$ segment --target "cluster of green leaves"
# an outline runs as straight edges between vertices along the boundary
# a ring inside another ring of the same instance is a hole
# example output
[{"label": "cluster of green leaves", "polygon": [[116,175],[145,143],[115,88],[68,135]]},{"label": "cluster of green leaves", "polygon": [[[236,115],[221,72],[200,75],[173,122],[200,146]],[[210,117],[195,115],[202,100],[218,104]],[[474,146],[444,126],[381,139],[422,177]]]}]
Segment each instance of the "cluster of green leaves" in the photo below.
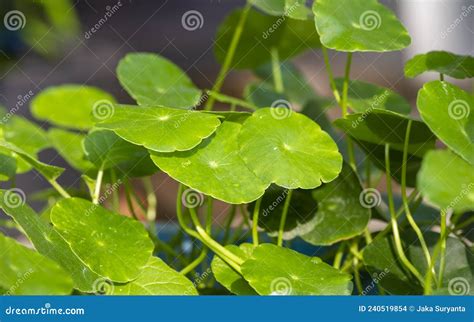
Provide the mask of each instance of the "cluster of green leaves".
[{"label": "cluster of green leaves", "polygon": [[[245,7],[230,14],[217,31],[215,53],[224,66],[212,90],[200,91],[182,69],[163,57],[149,53],[130,53],[117,64],[118,81],[138,105],[119,104],[111,94],[90,86],[64,85],[44,89],[31,103],[32,116],[51,125],[47,131],[25,119],[4,111],[0,135],[0,180],[13,183],[16,175],[35,169],[57,190],[45,194],[50,201],[40,217],[30,208],[20,190],[13,186],[0,192],[0,207],[34,246],[34,251],[1,234],[0,290],[13,294],[58,294],[85,293],[127,295],[195,295],[217,282],[230,293],[241,295],[348,295],[354,292],[365,294],[363,277],[377,276],[378,291],[391,294],[450,293],[452,280],[461,278],[474,291],[474,259],[466,242],[474,208],[474,119],[472,94],[444,80],[429,82],[418,93],[417,107],[422,119],[411,117],[411,105],[394,90],[350,78],[352,52],[383,52],[403,49],[411,43],[407,31],[391,11],[374,0],[315,0],[312,9],[300,0],[270,1],[250,0]],[[182,232],[201,245],[201,252],[181,260],[181,249],[159,239],[155,230],[156,202],[150,176],[161,171],[179,183],[176,212],[181,229],[175,240],[182,241]],[[445,52],[432,52],[415,57],[406,64],[405,75],[411,78],[429,70],[456,78],[471,78],[474,72],[473,58]],[[335,100],[317,95],[302,74],[287,60],[309,48],[322,50]],[[39,161],[38,153],[51,147],[80,174],[86,188],[79,191],[64,188],[56,181],[65,169]],[[252,69],[257,79],[246,87],[243,100],[219,93],[224,78],[230,69]],[[228,203],[223,241],[212,230],[212,200]],[[330,49],[347,53],[348,61],[344,78],[334,79],[326,50]],[[291,241],[299,238],[309,245],[330,246],[323,258],[308,256],[291,249]],[[242,226],[252,237],[252,243],[227,242],[237,213],[242,217]],[[148,193],[146,207],[131,186],[133,178],[141,178]],[[388,210],[373,178],[386,173]],[[188,280],[190,274],[209,264],[214,278]],[[131,218],[120,214],[119,190],[123,185]],[[396,210],[392,179],[400,184],[402,205]],[[367,230],[372,217],[388,223],[382,231]],[[331,123],[326,112],[339,104],[343,116]],[[212,111],[215,100],[230,106],[230,110]],[[197,199],[207,195],[206,207],[185,195],[191,191]],[[164,252],[173,257],[168,263],[156,256]],[[365,199],[367,192],[375,193],[375,204]],[[208,210],[204,225],[200,222],[200,210]],[[431,232],[431,227],[439,222],[441,233]],[[205,261],[209,249],[214,255],[211,264]],[[259,243],[262,234],[275,243]],[[436,150],[436,140],[443,142],[446,148]],[[341,146],[341,131],[345,136],[345,145]],[[407,186],[415,189],[408,197]],[[430,216],[438,207],[440,215]],[[110,193],[114,201],[106,201]],[[423,198],[433,206],[425,206]]]}]

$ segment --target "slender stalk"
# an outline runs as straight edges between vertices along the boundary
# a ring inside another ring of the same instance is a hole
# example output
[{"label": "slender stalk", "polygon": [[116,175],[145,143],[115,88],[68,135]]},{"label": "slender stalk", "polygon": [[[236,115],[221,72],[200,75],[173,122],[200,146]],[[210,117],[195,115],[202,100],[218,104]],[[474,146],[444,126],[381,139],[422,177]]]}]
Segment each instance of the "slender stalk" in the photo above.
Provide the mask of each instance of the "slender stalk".
[{"label": "slender stalk", "polygon": [[[425,276],[424,291],[424,295],[430,295],[432,292],[432,283],[433,274],[431,274],[437,260],[438,256],[442,251],[443,243],[443,239],[445,243],[447,236],[447,229],[441,229],[440,238],[437,243],[433,252],[431,267],[428,268]],[[441,262],[446,260],[440,259],[440,269],[440,274],[438,278],[438,286],[442,287],[442,282],[444,271],[444,267],[442,268],[445,264]],[[443,209],[441,212],[441,220],[446,222],[446,213]]]},{"label": "slender stalk", "polygon": [[344,253],[345,244],[343,241],[339,246],[337,250],[336,254],[334,258],[333,267],[337,269],[339,269],[341,266],[342,260]]},{"label": "slender stalk", "polygon": [[272,72],[274,83],[275,91],[280,94],[283,93],[284,89],[280,63],[279,57],[278,50],[275,46],[271,48],[272,68]]},{"label": "slender stalk", "polygon": [[251,103],[232,96],[227,95],[220,93],[215,92],[211,90],[207,90],[207,94],[215,100],[223,103],[230,104],[232,107],[234,104],[234,110],[236,106],[240,106],[247,109],[254,110],[258,109],[258,107]]},{"label": "slender stalk", "polygon": [[[250,1],[246,3],[246,4],[239,18],[238,23],[236,27],[230,44],[222,67],[217,77],[217,79],[212,89],[212,90],[216,92],[220,92],[225,79],[231,66],[235,53],[238,44],[240,40],[241,35],[243,31],[246,20],[251,7]],[[215,99],[212,97],[210,97],[205,106],[205,110],[212,110],[214,103]]]},{"label": "slender stalk", "polygon": [[350,51],[347,55],[347,60],[345,70],[343,86],[342,101],[341,100],[342,115],[344,118],[347,114],[347,103],[349,83],[350,73],[352,61],[352,54]]},{"label": "slender stalk", "polygon": [[331,65],[330,64],[328,52],[326,47],[322,46],[322,50],[324,61],[328,75],[331,89],[332,89],[333,95],[337,102],[339,104],[341,100],[339,91],[338,90],[335,83]]},{"label": "slender stalk", "polygon": [[372,236],[370,231],[367,226],[365,230],[364,229],[364,234],[365,240],[367,245],[371,243],[373,239],[372,240]]},{"label": "slender stalk", "polygon": [[233,221],[234,221],[236,213],[237,213],[237,209],[236,205],[231,205],[230,212],[229,212],[226,220],[225,229],[223,240],[223,244],[226,245],[229,239],[231,226]]},{"label": "slender stalk", "polygon": [[139,220],[134,208],[133,203],[131,197],[130,191],[128,190],[126,186],[125,187],[125,195],[128,208],[132,216],[135,220]]},{"label": "slender stalk", "polygon": [[351,251],[354,255],[352,259],[352,263],[354,274],[354,278],[357,289],[360,295],[361,294],[363,293],[363,289],[358,266],[359,266],[359,259],[357,255],[359,253],[358,250],[358,246],[357,241],[355,238],[350,247]]},{"label": "slender stalk", "polygon": [[52,186],[52,187],[56,189],[61,196],[65,198],[71,198],[71,195],[60,185],[54,180],[48,180],[48,181]]},{"label": "slender stalk", "polygon": [[440,73],[440,81],[444,81],[444,74]]},{"label": "slender stalk", "polygon": [[408,270],[420,281],[422,286],[424,282],[424,279],[415,267],[411,263],[406,256],[401,241],[400,234],[398,228],[397,217],[396,215],[393,197],[391,180],[390,163],[390,158],[389,154],[390,148],[389,144],[385,144],[385,165],[386,171],[387,191],[391,221],[396,250],[399,257],[401,261]]},{"label": "slender stalk", "polygon": [[[412,216],[407,198],[406,186],[407,172],[408,146],[409,145],[410,135],[412,124],[412,120],[409,120],[407,126],[405,137],[404,145],[402,166],[401,185],[401,192],[402,200],[405,211],[406,217],[413,230],[414,230],[419,240],[427,263],[427,267],[431,267],[431,256],[422,232],[421,230]],[[435,274],[434,269],[433,270],[432,274]]]},{"label": "slender stalk", "polygon": [[253,211],[252,224],[252,237],[254,247],[259,245],[258,223],[260,208],[263,197],[260,197],[256,202],[255,207]]},{"label": "slender stalk", "polygon": [[155,191],[150,177],[147,177],[142,180],[145,189],[147,202],[146,217],[150,228],[153,233],[156,233],[156,229],[155,224],[156,224],[157,204],[157,200]]},{"label": "slender stalk", "polygon": [[441,219],[441,223],[440,225],[441,229],[440,236],[440,259],[438,281],[438,286],[442,286],[445,267],[446,265],[446,240],[448,235],[447,232],[446,225],[447,219],[447,215],[445,210],[441,210],[440,214],[441,216],[440,221]]},{"label": "slender stalk", "polygon": [[[113,189],[112,196],[112,201],[113,209],[118,212],[119,212],[120,208],[119,193],[118,189]],[[116,183],[117,181],[116,172],[112,168],[111,173],[111,178],[113,183]]]},{"label": "slender stalk", "polygon": [[98,172],[96,179],[96,182],[93,196],[92,200],[94,204],[98,204],[99,198],[100,198],[100,194],[101,186],[104,172],[101,168]]},{"label": "slender stalk", "polygon": [[293,190],[289,189],[286,197],[282,213],[278,234],[277,245],[282,247],[283,243],[283,235],[287,217],[288,212],[293,192]]}]

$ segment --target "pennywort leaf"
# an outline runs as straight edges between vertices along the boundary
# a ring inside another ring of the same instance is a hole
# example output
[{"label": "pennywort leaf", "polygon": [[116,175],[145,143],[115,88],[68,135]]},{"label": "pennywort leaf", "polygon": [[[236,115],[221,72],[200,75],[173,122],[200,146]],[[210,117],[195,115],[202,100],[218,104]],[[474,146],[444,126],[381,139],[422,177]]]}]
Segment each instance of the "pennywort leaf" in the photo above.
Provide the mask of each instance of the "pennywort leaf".
[{"label": "pennywort leaf", "polygon": [[435,72],[453,77],[459,79],[470,78],[474,78],[474,57],[470,56],[457,55],[453,53],[445,51],[433,51],[426,53],[417,55],[410,59],[405,65],[404,71],[406,77],[413,78],[425,72]]}]

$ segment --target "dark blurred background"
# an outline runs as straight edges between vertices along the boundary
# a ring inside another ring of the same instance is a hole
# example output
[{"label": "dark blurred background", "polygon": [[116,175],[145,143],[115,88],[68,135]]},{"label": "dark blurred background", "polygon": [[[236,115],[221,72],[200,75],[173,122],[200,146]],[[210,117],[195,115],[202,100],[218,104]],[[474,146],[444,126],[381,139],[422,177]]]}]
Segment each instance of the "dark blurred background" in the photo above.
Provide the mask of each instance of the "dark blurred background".
[{"label": "dark blurred background", "polygon": [[[132,103],[131,98],[121,89],[115,75],[115,69],[118,62],[127,52],[144,51],[158,53],[170,59],[184,69],[200,88],[210,88],[220,67],[213,56],[213,43],[217,26],[233,9],[243,6],[244,0],[121,0],[119,8],[98,31],[87,37],[85,33],[90,30],[107,11],[119,3],[114,0],[70,1],[70,5],[61,7],[56,0],[30,0],[16,1],[0,0],[0,18],[13,9],[25,13],[26,23],[22,33],[9,30],[0,24],[0,104],[9,109],[14,107],[20,97],[30,92],[36,94],[46,87],[66,83],[86,84],[99,87],[113,94],[121,103]],[[382,2],[395,10],[412,35],[413,43],[409,48],[400,53],[370,54],[355,54],[351,78],[373,82],[399,91],[413,102],[417,91],[423,82],[436,76],[424,76],[412,81],[403,79],[403,62],[415,54],[437,49],[446,49],[459,54],[474,54],[474,0],[387,0]],[[313,87],[322,95],[330,96],[326,73],[320,51],[314,49],[295,59],[296,64],[304,73]],[[244,85],[252,76],[251,72],[234,72],[228,78],[223,89],[226,94],[240,96]],[[203,15],[203,27],[192,32],[184,29],[181,23],[182,14],[190,10],[197,10]],[[28,193],[49,185],[32,172],[18,177],[18,185]],[[41,160],[61,166],[67,166],[52,150],[41,152]],[[336,75],[342,75],[345,55],[331,53]],[[157,187],[166,196],[168,192],[167,177],[157,176]],[[66,186],[77,182],[77,174],[70,172],[59,180]],[[22,107],[21,114],[31,119],[27,104]],[[56,26],[45,23],[51,16]],[[471,87],[467,82],[460,82],[461,87]]]}]

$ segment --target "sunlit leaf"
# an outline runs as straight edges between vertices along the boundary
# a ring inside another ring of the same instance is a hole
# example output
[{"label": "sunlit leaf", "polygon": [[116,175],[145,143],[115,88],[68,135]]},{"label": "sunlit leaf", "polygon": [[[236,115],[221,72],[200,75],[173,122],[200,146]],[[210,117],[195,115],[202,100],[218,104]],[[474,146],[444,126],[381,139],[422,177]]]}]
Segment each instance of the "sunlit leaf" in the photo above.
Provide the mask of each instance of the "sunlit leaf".
[{"label": "sunlit leaf", "polygon": [[276,246],[271,244],[262,244],[255,248],[250,258],[244,262],[241,268],[244,277],[255,290],[261,295],[350,295],[352,291],[352,287],[351,276],[341,272],[327,264],[317,257],[309,257],[301,254],[293,250]]},{"label": "sunlit leaf", "polygon": [[74,288],[86,292],[96,292],[94,284],[100,277],[86,266],[75,254],[63,238],[54,230],[50,224],[43,220],[29,207],[21,202],[9,202],[7,196],[12,196],[11,192],[0,190],[0,207],[4,210],[6,214],[12,217],[17,224],[21,227],[37,250],[43,255],[47,256],[61,265],[72,277],[74,284]]},{"label": "sunlit leaf", "polygon": [[7,290],[9,295],[66,295],[71,293],[72,289],[72,281],[70,276],[66,273],[62,267],[52,260],[36,252],[21,245],[14,240],[6,237],[0,234],[0,263],[1,270],[0,277],[0,285]]},{"label": "sunlit leaf", "polygon": [[284,108],[264,108],[256,111],[244,123],[239,135],[240,154],[247,166],[265,183],[274,183],[282,187],[293,189],[297,188],[310,189],[317,187],[322,183],[334,180],[342,169],[342,158],[335,143],[326,132],[322,131],[318,125],[303,115]]},{"label": "sunlit leaf", "polygon": [[434,81],[425,84],[418,94],[417,103],[418,109],[422,118],[437,137],[442,141],[451,149],[467,161],[474,165],[474,145],[469,131],[474,125],[474,118],[469,116],[474,113],[474,99],[472,95],[456,86],[446,82],[438,81]]},{"label": "sunlit leaf", "polygon": [[198,191],[229,203],[237,204],[250,202],[260,197],[268,185],[264,183],[249,170],[240,155],[238,145],[238,134],[242,127],[242,122],[250,115],[240,113],[226,118],[214,135],[204,141],[194,149],[189,151],[169,153],[151,153],[152,159],[159,168],[176,180]]},{"label": "sunlit leaf", "polygon": [[294,19],[299,19],[304,20],[308,19],[311,14],[311,10],[306,6],[306,0],[249,0],[250,3],[267,14],[275,16],[286,16],[290,17]]},{"label": "sunlit leaf", "polygon": [[411,39],[407,31],[394,14],[393,12],[381,4],[376,0],[342,0],[338,1],[330,0],[316,0],[313,6],[313,10],[315,17],[316,27],[321,38],[321,43],[328,48],[340,51],[351,52],[359,51],[362,52],[381,52],[401,50],[410,44]]},{"label": "sunlit leaf", "polygon": [[51,211],[51,220],[56,230],[67,242],[80,259],[95,272],[115,282],[127,282],[136,278],[148,262],[154,248],[146,230],[140,222],[118,214],[83,199],[73,198],[60,200]]},{"label": "sunlit leaf", "polygon": [[75,129],[88,129],[92,127],[93,123],[90,117],[91,113],[102,115],[102,113],[108,113],[115,100],[110,94],[97,88],[83,85],[63,85],[48,88],[40,93],[32,100],[31,107],[31,111],[34,116],[41,120],[45,120],[53,124]]},{"label": "sunlit leaf", "polygon": [[432,51],[427,53],[417,55],[410,59],[405,65],[405,76],[411,78],[415,77],[425,72],[435,72],[447,75],[457,79],[472,78],[474,77],[474,57],[470,56],[464,56],[444,51]]},{"label": "sunlit leaf", "polygon": [[185,151],[193,148],[199,144],[202,140],[210,136],[216,129],[220,125],[219,116],[214,114],[163,107],[140,107],[124,105],[117,105],[112,116],[104,119],[100,118],[96,118],[97,123],[96,126],[102,128],[111,130],[121,137],[125,140],[137,145],[141,145],[153,151],[162,152]]},{"label": "sunlit leaf", "polygon": [[446,210],[450,208],[457,212],[462,212],[470,210],[474,210],[474,166],[464,160],[448,150],[433,150],[426,155],[423,161],[421,169],[418,175],[418,189],[430,202]]},{"label": "sunlit leaf", "polygon": [[116,284],[110,288],[112,288],[110,295],[161,295],[198,295],[196,288],[191,281],[181,274],[171,268],[159,258],[155,257],[151,257],[136,279],[126,284]]},{"label": "sunlit leaf", "polygon": [[139,105],[152,106],[162,105],[171,107],[188,109],[195,106],[199,103],[201,95],[201,91],[196,87],[182,69],[164,57],[150,53],[130,53],[121,60],[117,68],[117,73],[119,81],[126,91],[136,100]]}]

